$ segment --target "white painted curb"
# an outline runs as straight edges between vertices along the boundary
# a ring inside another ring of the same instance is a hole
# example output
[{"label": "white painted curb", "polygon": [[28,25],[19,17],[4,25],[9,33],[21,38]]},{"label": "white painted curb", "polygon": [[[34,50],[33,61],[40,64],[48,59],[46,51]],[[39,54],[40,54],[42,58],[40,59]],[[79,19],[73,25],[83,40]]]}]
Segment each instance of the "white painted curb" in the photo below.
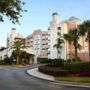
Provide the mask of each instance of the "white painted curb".
[{"label": "white painted curb", "polygon": [[44,74],[38,71],[38,68],[34,68],[34,69],[27,70],[27,73],[31,75],[32,76],[43,79],[47,80],[54,81],[54,77],[46,74]]}]

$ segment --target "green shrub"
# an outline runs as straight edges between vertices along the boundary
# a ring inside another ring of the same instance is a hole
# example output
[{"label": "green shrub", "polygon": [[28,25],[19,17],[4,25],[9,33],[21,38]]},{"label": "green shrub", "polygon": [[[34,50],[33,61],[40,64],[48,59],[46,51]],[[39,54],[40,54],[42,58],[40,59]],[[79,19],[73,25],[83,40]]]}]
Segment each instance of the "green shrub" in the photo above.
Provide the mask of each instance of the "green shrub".
[{"label": "green shrub", "polygon": [[3,64],[9,65],[13,64],[13,59],[8,57],[5,57],[3,60]]},{"label": "green shrub", "polygon": [[49,66],[60,67],[62,67],[64,64],[64,60],[62,59],[54,59],[42,58],[38,58],[38,61],[41,63],[45,63]]},{"label": "green shrub", "polygon": [[47,58],[37,58],[38,62],[41,63],[49,63],[51,61]]},{"label": "green shrub", "polygon": [[68,59],[64,62],[67,63],[71,63],[73,61],[70,59]]},{"label": "green shrub", "polygon": [[4,64],[3,63],[3,60],[0,60],[0,65]]},{"label": "green shrub", "polygon": [[78,59],[72,58],[74,59],[68,59],[64,62],[69,63],[78,63],[83,61],[78,57],[76,58]]},{"label": "green shrub", "polygon": [[64,70],[59,67],[55,67],[43,66],[39,66],[38,69],[40,72],[51,75],[56,76],[68,76],[68,71],[66,70]]},{"label": "green shrub", "polygon": [[64,64],[64,69],[68,70],[70,73],[81,72],[90,72],[90,62],[78,62],[80,63],[76,63]]},{"label": "green shrub", "polygon": [[58,67],[63,67],[64,65],[64,60],[62,59],[54,59],[52,62],[53,66]]}]

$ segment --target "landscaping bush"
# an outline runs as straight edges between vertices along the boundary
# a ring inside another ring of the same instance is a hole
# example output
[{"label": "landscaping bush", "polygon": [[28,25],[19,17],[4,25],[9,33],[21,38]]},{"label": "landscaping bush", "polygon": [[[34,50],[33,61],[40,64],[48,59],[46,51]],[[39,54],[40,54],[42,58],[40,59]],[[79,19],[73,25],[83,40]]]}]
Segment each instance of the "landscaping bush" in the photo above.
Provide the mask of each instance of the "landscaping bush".
[{"label": "landscaping bush", "polygon": [[64,62],[67,63],[71,63],[73,61],[70,59],[68,59]]},{"label": "landscaping bush", "polygon": [[83,61],[78,57],[76,58],[78,59],[72,58],[74,59],[68,59],[64,62],[67,63],[78,63]]},{"label": "landscaping bush", "polygon": [[58,67],[62,67],[64,64],[64,60],[62,59],[54,59],[42,58],[38,58],[38,61],[41,63],[46,63],[47,65],[53,67],[51,66]]},{"label": "landscaping bush", "polygon": [[8,57],[5,57],[3,61],[3,64],[10,65],[13,63],[13,59]]},{"label": "landscaping bush", "polygon": [[39,71],[50,75],[57,76],[68,76],[66,75],[75,76],[84,76],[82,77],[86,76],[84,77],[90,77],[90,62],[82,62],[79,60],[75,61],[77,60],[71,61],[69,59],[69,62],[66,61],[66,62],[62,59],[47,59],[46,61],[47,65],[45,66],[41,66],[39,67]]},{"label": "landscaping bush", "polygon": [[90,62],[79,62],[81,63],[76,63],[68,64],[64,64],[64,68],[62,69],[68,70],[70,74],[78,76],[90,76]]},{"label": "landscaping bush", "polygon": [[51,75],[56,76],[68,76],[68,71],[66,70],[64,70],[58,67],[54,67],[44,66],[39,66],[38,69],[40,72]]},{"label": "landscaping bush", "polygon": [[64,65],[64,60],[62,59],[55,59],[52,61],[52,65],[55,67],[63,67]]},{"label": "landscaping bush", "polygon": [[4,63],[3,60],[0,60],[0,65],[2,65]]},{"label": "landscaping bush", "polygon": [[38,62],[41,63],[49,63],[49,59],[47,58],[37,58]]}]

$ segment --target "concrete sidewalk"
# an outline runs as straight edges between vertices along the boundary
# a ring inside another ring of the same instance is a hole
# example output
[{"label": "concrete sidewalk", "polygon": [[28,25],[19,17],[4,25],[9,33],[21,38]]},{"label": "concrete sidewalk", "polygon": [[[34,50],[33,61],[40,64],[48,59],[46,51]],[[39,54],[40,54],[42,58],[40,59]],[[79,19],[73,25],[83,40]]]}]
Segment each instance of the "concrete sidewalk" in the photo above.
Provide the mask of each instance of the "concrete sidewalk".
[{"label": "concrete sidewalk", "polygon": [[47,80],[54,81],[54,77],[46,74],[40,73],[38,70],[38,68],[34,68],[34,69],[27,70],[27,73],[31,75],[32,76],[43,79]]},{"label": "concrete sidewalk", "polygon": [[50,83],[53,83],[59,85],[72,86],[83,87],[90,88],[90,83],[79,83],[75,82],[61,81],[56,81],[54,77],[46,74],[44,74],[38,71],[38,68],[36,68],[32,69],[26,70],[28,71],[26,72],[32,76],[46,80],[53,81]]}]

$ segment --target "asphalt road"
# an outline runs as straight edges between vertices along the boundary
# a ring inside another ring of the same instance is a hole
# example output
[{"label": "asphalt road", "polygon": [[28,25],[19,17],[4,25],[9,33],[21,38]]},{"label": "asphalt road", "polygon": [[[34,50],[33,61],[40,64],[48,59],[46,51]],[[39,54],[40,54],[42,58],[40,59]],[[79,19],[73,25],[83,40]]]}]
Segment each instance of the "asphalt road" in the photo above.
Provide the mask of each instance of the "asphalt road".
[{"label": "asphalt road", "polygon": [[90,88],[84,88],[69,86],[59,85],[55,84],[52,82],[40,79],[35,78],[27,74],[26,71],[27,69],[35,67],[35,66],[28,67],[22,68],[18,68],[7,66],[8,67],[3,66],[5,67],[0,68],[0,90],[90,90]]}]

